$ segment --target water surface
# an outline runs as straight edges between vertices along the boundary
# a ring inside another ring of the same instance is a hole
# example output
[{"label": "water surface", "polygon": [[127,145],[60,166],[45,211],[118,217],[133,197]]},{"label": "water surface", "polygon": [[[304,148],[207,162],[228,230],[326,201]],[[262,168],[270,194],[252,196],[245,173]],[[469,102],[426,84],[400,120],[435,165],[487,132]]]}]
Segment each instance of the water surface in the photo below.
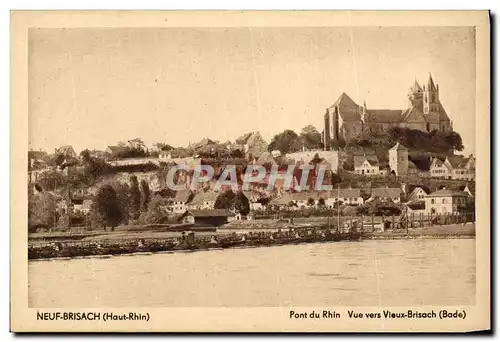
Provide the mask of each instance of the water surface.
[{"label": "water surface", "polygon": [[29,307],[116,307],[139,306],[176,307],[209,306],[214,307],[283,306],[287,307],[310,306],[351,306],[470,305],[475,304],[475,239],[418,239],[414,240],[395,240],[307,244],[257,248],[133,256],[119,256],[108,259],[84,259],[29,262]]}]

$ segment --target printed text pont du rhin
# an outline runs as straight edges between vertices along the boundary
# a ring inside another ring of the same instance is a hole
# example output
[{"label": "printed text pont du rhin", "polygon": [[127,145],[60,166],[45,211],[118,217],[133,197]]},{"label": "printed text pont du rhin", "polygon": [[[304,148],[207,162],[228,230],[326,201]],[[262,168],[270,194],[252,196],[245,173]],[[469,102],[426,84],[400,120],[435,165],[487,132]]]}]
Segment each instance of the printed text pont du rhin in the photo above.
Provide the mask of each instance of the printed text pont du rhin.
[{"label": "printed text pont du rhin", "polygon": [[369,312],[360,312],[352,310],[349,310],[341,315],[341,313],[331,310],[323,310],[301,311],[289,310],[289,319],[339,319],[344,316],[350,319],[465,319],[467,315],[465,310],[441,310],[437,311],[433,310],[427,311],[422,311],[410,310],[397,312],[388,310]]}]

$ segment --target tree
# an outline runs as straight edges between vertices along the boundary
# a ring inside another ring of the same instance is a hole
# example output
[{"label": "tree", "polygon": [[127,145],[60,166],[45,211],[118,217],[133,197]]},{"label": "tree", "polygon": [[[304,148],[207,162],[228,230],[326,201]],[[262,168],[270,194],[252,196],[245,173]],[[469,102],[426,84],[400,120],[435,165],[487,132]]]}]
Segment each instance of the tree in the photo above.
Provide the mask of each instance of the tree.
[{"label": "tree", "polygon": [[51,191],[56,189],[66,184],[66,182],[64,176],[59,172],[55,171],[50,171],[44,172],[41,176],[37,181],[42,188],[47,191]]},{"label": "tree", "polygon": [[143,179],[141,182],[141,190],[142,194],[141,199],[141,206],[143,211],[145,211],[148,209],[148,205],[150,200],[150,190],[147,182]]},{"label": "tree", "polygon": [[80,156],[84,162],[88,162],[89,161],[91,157],[90,156],[90,151],[87,149],[85,149],[80,152]]},{"label": "tree", "polygon": [[311,125],[307,125],[309,126],[306,126],[301,130],[300,137],[302,141],[303,146],[304,146],[309,149],[320,148],[322,147],[322,139],[321,135],[315,127]]},{"label": "tree", "polygon": [[343,162],[342,166],[344,170],[349,171],[354,171],[354,164],[352,159],[347,159]]},{"label": "tree", "polygon": [[325,206],[325,199],[323,198],[319,198],[318,202],[318,206],[323,207]]},{"label": "tree", "polygon": [[130,184],[131,182],[130,191],[130,217],[135,220],[139,217],[140,213],[141,204],[141,200],[138,181],[137,176],[133,175],[130,178]]},{"label": "tree", "polygon": [[434,130],[430,132],[425,132],[403,127],[393,127],[389,129],[387,142],[392,145],[398,142],[410,149],[418,150],[437,153],[447,153],[454,150],[458,151],[462,151],[464,147],[463,145],[461,136],[456,132],[446,132]]},{"label": "tree", "polygon": [[307,203],[308,206],[313,206],[315,205],[315,201],[314,198],[310,198],[312,197],[308,198]]},{"label": "tree", "polygon": [[126,223],[130,220],[131,206],[131,195],[130,197],[131,189],[128,184],[120,182],[116,182],[116,183],[112,185],[116,192],[118,204],[120,210],[121,222]]},{"label": "tree", "polygon": [[170,200],[163,197],[159,195],[156,195],[152,197],[147,206],[147,210],[141,215],[140,222],[147,224],[152,224],[157,223],[167,215],[163,210],[163,206],[167,204]]},{"label": "tree", "polygon": [[346,146],[346,141],[342,138],[337,139],[339,140],[335,140],[331,141],[330,146],[332,149],[343,148]]},{"label": "tree", "polygon": [[169,151],[175,148],[172,147],[172,146],[165,143],[161,143],[160,142],[153,144],[158,150],[165,151]]},{"label": "tree", "polygon": [[29,197],[28,202],[28,232],[36,232],[36,229],[40,227],[51,228],[49,227],[54,227],[57,219],[56,210],[56,199],[52,194],[48,193],[40,193],[42,194],[33,195]]},{"label": "tree", "polygon": [[234,206],[235,194],[230,190],[220,193],[216,200],[214,206],[215,209],[230,209],[234,208]]},{"label": "tree", "polygon": [[109,167],[107,163],[103,159],[91,157],[89,150],[84,150],[79,154],[82,158],[84,166],[84,172],[83,179],[80,180],[86,184],[90,184],[96,181],[100,177],[105,174],[109,172]]},{"label": "tree", "polygon": [[268,147],[268,151],[278,150],[285,154],[295,152],[301,149],[301,144],[299,136],[295,132],[291,130],[285,130],[285,131],[274,136],[271,142]]},{"label": "tree", "polygon": [[243,215],[247,215],[250,211],[250,204],[248,199],[241,191],[239,192],[238,192],[234,198],[234,208]]},{"label": "tree", "polygon": [[98,191],[95,200],[95,209],[97,214],[99,215],[106,226],[111,226],[113,230],[121,221],[121,214],[118,201],[117,195],[115,189],[110,185],[103,185]]}]

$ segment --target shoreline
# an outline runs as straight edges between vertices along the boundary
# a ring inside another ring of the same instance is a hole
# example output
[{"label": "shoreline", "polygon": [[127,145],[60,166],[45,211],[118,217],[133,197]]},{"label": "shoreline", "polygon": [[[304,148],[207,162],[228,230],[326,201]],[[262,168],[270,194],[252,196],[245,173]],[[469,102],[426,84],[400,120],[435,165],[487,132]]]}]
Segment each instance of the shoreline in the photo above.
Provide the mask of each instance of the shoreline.
[{"label": "shoreline", "polygon": [[256,248],[315,243],[356,242],[361,242],[365,240],[402,240],[425,239],[475,239],[475,224],[469,224],[464,227],[461,223],[452,225],[410,229],[406,231],[365,232],[333,233],[325,232],[318,229],[312,229],[305,234],[291,236],[290,233],[270,233],[261,232],[253,234],[239,233],[234,232],[230,234],[212,234],[221,240],[215,241],[207,241],[207,235],[193,237],[190,242],[184,242],[180,245],[174,243],[176,239],[142,239],[130,241],[125,241],[116,240],[112,245],[102,246],[94,241],[84,241],[80,244],[76,243],[60,248],[57,244],[49,244],[28,249],[28,261],[45,261],[83,259],[105,259],[118,256],[135,256],[159,254],[186,253],[198,252],[215,250]]}]

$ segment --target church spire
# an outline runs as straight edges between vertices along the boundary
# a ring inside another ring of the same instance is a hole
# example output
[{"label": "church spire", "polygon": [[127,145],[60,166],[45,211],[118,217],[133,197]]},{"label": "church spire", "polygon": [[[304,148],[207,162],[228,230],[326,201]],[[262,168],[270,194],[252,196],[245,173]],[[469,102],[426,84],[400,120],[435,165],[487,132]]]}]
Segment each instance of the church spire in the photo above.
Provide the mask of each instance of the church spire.
[{"label": "church spire", "polygon": [[436,91],[436,87],[433,80],[431,73],[429,73],[428,85],[427,89],[429,90],[427,91]]},{"label": "church spire", "polygon": [[409,90],[409,93],[412,94],[420,92],[422,92],[422,88],[418,82],[416,78],[415,78],[414,82],[411,86]]}]

